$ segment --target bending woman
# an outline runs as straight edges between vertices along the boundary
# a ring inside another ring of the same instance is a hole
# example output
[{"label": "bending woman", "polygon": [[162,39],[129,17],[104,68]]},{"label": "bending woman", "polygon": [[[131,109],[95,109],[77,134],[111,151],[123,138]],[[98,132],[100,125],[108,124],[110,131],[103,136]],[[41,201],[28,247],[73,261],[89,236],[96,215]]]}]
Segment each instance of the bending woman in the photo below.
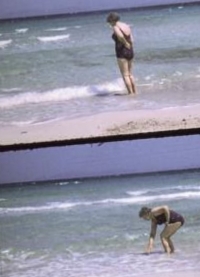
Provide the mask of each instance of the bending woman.
[{"label": "bending woman", "polygon": [[123,78],[125,84],[129,94],[135,94],[136,90],[134,78],[131,72],[132,70],[132,65],[134,56],[133,45],[133,40],[130,27],[127,24],[120,21],[120,16],[116,13],[113,12],[109,14],[107,18],[107,22],[111,25],[113,29],[113,33],[112,37],[115,42],[115,49],[118,65]]},{"label": "bending woman", "polygon": [[154,240],[156,235],[157,225],[165,224],[165,226],[163,230],[160,235],[161,241],[165,251],[169,254],[174,252],[175,250],[174,246],[171,239],[171,236],[175,234],[178,229],[184,224],[184,220],[183,216],[174,211],[169,209],[168,206],[159,206],[161,207],[156,207],[151,209],[147,207],[143,207],[140,211],[138,216],[146,220],[151,220],[151,228],[148,246],[147,247],[147,253],[149,253],[152,251]]}]

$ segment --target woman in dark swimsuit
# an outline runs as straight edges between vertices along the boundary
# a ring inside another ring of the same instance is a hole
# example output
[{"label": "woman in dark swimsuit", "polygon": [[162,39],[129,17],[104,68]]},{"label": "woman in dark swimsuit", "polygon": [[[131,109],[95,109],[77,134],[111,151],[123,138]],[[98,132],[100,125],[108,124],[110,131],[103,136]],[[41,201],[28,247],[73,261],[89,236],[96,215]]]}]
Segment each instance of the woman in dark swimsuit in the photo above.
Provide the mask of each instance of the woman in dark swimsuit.
[{"label": "woman in dark swimsuit", "polygon": [[107,22],[111,25],[113,29],[113,33],[112,37],[115,43],[115,51],[118,63],[119,68],[123,78],[125,84],[129,94],[134,94],[136,93],[135,82],[132,73],[131,74],[132,69],[132,65],[134,56],[133,47],[133,40],[130,27],[127,24],[120,21],[120,16],[116,13],[110,13],[107,18]]},{"label": "woman in dark swimsuit", "polygon": [[184,220],[183,216],[174,211],[169,209],[168,206],[159,206],[161,207],[156,207],[151,209],[147,207],[143,207],[140,211],[138,216],[146,220],[151,220],[151,228],[148,246],[147,249],[147,253],[150,253],[153,247],[154,240],[156,235],[157,225],[165,224],[165,226],[163,230],[160,235],[161,241],[165,251],[169,254],[174,252],[175,251],[174,246],[171,240],[171,236],[176,233],[177,230],[184,224]]}]

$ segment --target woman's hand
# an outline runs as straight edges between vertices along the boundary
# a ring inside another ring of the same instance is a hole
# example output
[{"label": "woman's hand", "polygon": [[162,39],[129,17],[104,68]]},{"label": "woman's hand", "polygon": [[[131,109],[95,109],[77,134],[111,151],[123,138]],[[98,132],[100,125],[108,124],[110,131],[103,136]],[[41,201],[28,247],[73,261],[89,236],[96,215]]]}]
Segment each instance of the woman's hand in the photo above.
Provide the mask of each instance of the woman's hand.
[{"label": "woman's hand", "polygon": [[125,47],[129,49],[131,49],[131,44],[130,43],[126,41],[125,43]]},{"label": "woman's hand", "polygon": [[149,254],[152,252],[154,240],[151,236],[149,239],[149,241],[148,245],[146,249],[146,253]]}]

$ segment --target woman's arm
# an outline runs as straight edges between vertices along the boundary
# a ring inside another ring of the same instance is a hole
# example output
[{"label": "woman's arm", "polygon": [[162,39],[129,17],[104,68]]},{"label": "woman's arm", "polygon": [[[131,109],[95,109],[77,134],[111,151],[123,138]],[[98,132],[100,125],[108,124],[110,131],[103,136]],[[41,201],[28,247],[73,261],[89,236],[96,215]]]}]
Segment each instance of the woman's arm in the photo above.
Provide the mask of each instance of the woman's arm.
[{"label": "woman's arm", "polygon": [[157,226],[156,221],[155,223],[152,219],[151,225],[151,229],[150,233],[149,240],[146,252],[148,253],[148,254],[152,251],[155,237],[156,236]]},{"label": "woman's arm", "polygon": [[131,48],[131,47],[130,43],[126,40],[122,32],[119,27],[115,26],[114,25],[113,29],[118,38],[127,48]]},{"label": "woman's arm", "polygon": [[131,43],[133,47],[134,45],[134,41],[132,33],[131,32],[130,39],[131,37]]}]

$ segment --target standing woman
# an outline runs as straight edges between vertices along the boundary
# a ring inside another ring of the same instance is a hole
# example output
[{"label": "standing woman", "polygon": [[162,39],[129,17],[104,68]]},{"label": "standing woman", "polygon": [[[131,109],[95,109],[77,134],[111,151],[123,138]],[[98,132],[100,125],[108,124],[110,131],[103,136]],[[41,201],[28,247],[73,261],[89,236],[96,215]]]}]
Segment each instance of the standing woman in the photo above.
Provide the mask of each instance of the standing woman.
[{"label": "standing woman", "polygon": [[152,251],[154,240],[156,235],[157,225],[165,224],[165,226],[163,230],[160,235],[161,241],[165,251],[169,254],[174,252],[175,250],[174,246],[171,239],[171,236],[175,234],[178,229],[184,224],[184,220],[183,216],[174,211],[169,209],[168,206],[160,206],[151,209],[147,207],[143,207],[140,211],[139,213],[139,217],[144,219],[147,220],[151,220],[151,228],[148,246],[147,247],[147,253],[149,253]]},{"label": "standing woman", "polygon": [[134,56],[133,45],[133,40],[130,27],[125,23],[120,21],[120,17],[117,13],[113,12],[107,16],[107,22],[111,25],[113,29],[113,33],[112,37],[115,42],[115,49],[118,65],[123,78],[125,84],[129,94],[135,94],[136,90],[134,78],[131,72],[132,70],[132,65]]}]

